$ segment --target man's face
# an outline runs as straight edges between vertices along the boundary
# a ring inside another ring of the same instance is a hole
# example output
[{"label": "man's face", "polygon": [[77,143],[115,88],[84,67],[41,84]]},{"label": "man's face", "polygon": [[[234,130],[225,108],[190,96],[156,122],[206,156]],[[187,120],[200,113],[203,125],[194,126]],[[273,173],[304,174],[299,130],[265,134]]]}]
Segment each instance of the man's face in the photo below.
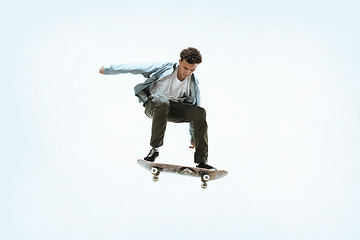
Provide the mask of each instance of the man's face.
[{"label": "man's face", "polygon": [[196,69],[199,64],[189,64],[184,58],[181,62],[181,58],[179,61],[179,68],[177,76],[180,81],[182,81],[187,77],[191,75]]}]

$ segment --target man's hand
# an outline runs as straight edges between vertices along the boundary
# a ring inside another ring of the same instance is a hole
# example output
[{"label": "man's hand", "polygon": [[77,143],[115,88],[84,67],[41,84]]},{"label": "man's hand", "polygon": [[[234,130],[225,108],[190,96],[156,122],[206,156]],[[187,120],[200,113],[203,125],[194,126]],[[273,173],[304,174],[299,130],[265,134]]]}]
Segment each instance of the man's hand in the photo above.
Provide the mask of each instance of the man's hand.
[{"label": "man's hand", "polygon": [[102,66],[99,70],[100,75],[101,74],[104,74],[104,66]]},{"label": "man's hand", "polygon": [[194,147],[195,147],[193,142],[189,143],[191,144],[189,147],[189,148],[194,149]]}]

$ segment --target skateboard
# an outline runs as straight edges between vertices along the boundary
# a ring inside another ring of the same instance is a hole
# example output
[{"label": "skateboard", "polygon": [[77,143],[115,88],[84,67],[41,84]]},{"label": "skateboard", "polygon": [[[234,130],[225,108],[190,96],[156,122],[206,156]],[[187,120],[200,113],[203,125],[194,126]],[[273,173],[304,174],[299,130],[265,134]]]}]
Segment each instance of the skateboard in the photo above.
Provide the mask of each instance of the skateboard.
[{"label": "skateboard", "polygon": [[185,166],[175,165],[171,164],[159,163],[150,162],[142,159],[138,159],[137,161],[139,165],[148,170],[153,174],[153,181],[156,182],[158,181],[159,175],[162,172],[174,173],[187,176],[200,177],[202,182],[201,187],[204,189],[208,188],[207,187],[207,182],[211,180],[219,179],[225,177],[228,173],[227,171],[223,170],[211,170],[200,168]]}]

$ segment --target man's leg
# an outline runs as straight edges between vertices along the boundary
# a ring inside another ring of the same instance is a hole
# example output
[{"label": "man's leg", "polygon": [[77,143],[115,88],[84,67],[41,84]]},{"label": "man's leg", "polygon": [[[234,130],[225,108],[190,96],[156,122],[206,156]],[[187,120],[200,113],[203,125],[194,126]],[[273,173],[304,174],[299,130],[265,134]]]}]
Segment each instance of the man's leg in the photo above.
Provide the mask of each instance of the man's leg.
[{"label": "man's leg", "polygon": [[170,110],[168,114],[168,121],[177,123],[186,122],[192,122],[194,131],[194,140],[195,150],[194,159],[195,163],[207,163],[208,155],[208,126],[206,120],[206,112],[204,108],[197,106],[187,105],[180,103],[170,101]]},{"label": "man's leg", "polygon": [[166,128],[167,124],[167,116],[169,112],[170,108],[170,102],[166,98],[156,97],[150,97],[150,98],[147,103],[146,101],[145,108],[145,112],[148,117],[152,118],[152,132],[151,136],[150,145],[154,148],[158,148],[162,146]]}]

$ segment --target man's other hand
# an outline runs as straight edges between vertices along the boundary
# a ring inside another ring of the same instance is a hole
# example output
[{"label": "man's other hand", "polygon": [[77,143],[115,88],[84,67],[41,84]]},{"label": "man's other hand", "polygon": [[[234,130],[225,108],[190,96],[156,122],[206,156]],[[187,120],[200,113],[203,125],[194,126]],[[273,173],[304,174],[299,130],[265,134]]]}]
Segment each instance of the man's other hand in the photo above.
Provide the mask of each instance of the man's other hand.
[{"label": "man's other hand", "polygon": [[102,66],[99,70],[100,75],[101,74],[104,74],[104,66]]}]

